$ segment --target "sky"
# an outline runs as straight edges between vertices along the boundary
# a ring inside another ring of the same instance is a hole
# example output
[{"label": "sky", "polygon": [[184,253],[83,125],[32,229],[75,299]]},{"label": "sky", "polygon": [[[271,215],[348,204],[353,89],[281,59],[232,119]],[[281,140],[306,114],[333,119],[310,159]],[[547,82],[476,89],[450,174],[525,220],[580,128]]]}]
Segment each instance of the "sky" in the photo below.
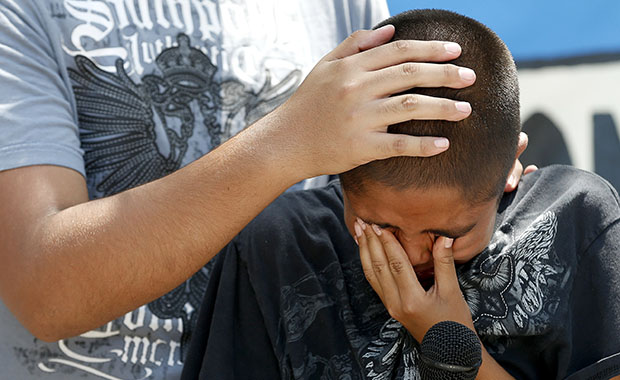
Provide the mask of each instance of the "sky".
[{"label": "sky", "polygon": [[620,1],[616,0],[484,0],[386,0],[392,15],[414,8],[427,8],[448,9],[476,19],[493,29],[506,43],[517,61],[525,61],[539,59],[561,58],[604,53],[620,53]]}]

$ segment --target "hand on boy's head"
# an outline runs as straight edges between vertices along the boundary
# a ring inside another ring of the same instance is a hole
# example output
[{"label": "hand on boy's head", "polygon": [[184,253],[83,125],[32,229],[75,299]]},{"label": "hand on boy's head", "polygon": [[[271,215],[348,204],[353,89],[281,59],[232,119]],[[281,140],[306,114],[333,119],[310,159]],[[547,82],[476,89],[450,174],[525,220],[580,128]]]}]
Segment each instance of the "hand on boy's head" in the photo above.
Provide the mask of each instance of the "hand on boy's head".
[{"label": "hand on boy's head", "polygon": [[453,239],[442,237],[438,238],[433,246],[434,284],[426,291],[421,284],[408,258],[407,254],[393,234],[389,230],[381,229],[375,225],[369,226],[359,219],[355,224],[355,236],[359,246],[361,262],[367,279],[386,307],[391,316],[405,326],[415,339],[420,342],[430,327],[441,321],[449,320],[458,322],[474,329],[470,310],[461,293],[457,277],[452,249]]},{"label": "hand on boy's head", "polygon": [[472,85],[475,81],[474,71],[449,64],[437,63],[456,59],[462,53],[459,44],[437,41],[396,41],[387,43],[394,33],[394,26],[388,25],[373,31],[362,30],[354,33],[319,62],[291,98],[271,116],[282,121],[291,128],[290,133],[279,133],[275,138],[287,138],[282,143],[294,153],[292,167],[309,175],[340,173],[370,161],[397,156],[430,156],[438,154],[448,149],[449,143],[446,138],[422,137],[386,133],[388,125],[415,119],[423,120],[436,119],[455,121],[461,120],[471,115],[471,106],[466,102],[413,94],[390,96],[414,87],[441,87],[462,88]]}]

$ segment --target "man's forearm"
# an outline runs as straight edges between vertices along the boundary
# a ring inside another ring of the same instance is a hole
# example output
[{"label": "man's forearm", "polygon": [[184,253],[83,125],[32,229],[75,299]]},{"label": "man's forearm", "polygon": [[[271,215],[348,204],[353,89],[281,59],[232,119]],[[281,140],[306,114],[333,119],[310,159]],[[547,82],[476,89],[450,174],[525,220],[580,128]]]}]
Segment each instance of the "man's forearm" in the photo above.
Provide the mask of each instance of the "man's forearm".
[{"label": "man's forearm", "polygon": [[291,168],[284,149],[279,150],[267,128],[257,128],[248,130],[201,159],[167,177],[108,198],[79,204],[62,210],[55,210],[33,227],[28,240],[6,265],[12,265],[18,271],[28,270],[28,275],[5,271],[4,285],[14,287],[12,292],[5,292],[5,301],[37,336],[46,340],[54,340],[74,335],[99,326],[170,291],[198,270],[224,246],[254,217],[284,190],[302,178],[304,172]]}]

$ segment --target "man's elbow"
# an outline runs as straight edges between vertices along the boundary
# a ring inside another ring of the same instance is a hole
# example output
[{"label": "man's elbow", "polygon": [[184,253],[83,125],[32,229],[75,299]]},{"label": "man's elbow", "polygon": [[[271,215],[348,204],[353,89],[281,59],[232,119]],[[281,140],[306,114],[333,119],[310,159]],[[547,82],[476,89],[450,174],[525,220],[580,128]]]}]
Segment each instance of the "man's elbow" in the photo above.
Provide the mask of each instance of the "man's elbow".
[{"label": "man's elbow", "polygon": [[[60,295],[54,295],[54,290],[50,290],[48,285],[31,282],[27,285],[18,285],[14,283],[10,288],[1,289],[2,301],[9,310],[23,327],[25,328],[36,338],[46,342],[53,342],[70,337],[75,335],[75,321],[71,320],[67,305],[62,303]],[[48,288],[45,292],[42,288]]]},{"label": "man's elbow", "polygon": [[48,307],[42,306],[31,310],[23,310],[16,315],[19,322],[36,338],[42,341],[51,343],[77,335],[71,327],[71,322],[60,316]]}]

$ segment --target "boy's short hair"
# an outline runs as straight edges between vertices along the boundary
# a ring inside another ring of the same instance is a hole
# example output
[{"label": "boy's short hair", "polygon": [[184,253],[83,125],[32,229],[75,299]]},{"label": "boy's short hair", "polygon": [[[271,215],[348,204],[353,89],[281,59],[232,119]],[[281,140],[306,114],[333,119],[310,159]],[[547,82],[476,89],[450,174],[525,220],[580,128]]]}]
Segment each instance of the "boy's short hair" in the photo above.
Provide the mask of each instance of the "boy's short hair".
[{"label": "boy's short hair", "polygon": [[405,92],[466,101],[472,105],[472,114],[466,119],[456,122],[432,120],[413,120],[389,126],[388,132],[422,136],[444,136],[450,140],[450,149],[436,156],[426,158],[410,157],[398,157],[370,162],[340,175],[343,188],[348,191],[362,191],[367,180],[402,190],[407,188],[426,189],[433,187],[456,187],[462,190],[465,198],[473,203],[487,201],[500,195],[503,191],[508,173],[515,159],[520,129],[519,92],[516,67],[508,48],[493,31],[477,21],[450,11],[425,9],[405,12],[383,21],[377,27],[389,24],[396,26],[393,40],[413,39],[453,41],[459,43],[462,48],[461,56],[450,63],[474,69],[477,76],[476,84],[463,89],[437,88],[415,88]]}]

